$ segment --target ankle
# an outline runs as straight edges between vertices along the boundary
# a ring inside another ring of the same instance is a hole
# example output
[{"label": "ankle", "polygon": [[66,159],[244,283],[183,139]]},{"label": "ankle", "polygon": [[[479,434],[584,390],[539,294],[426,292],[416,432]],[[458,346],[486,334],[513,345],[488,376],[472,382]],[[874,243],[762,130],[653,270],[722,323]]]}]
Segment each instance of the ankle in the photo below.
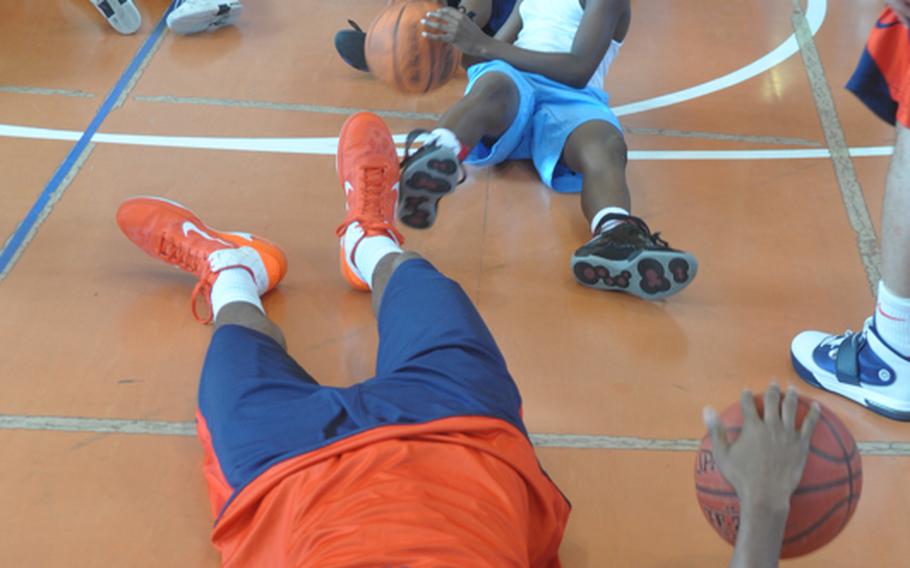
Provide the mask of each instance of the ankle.
[{"label": "ankle", "polygon": [[623,223],[623,219],[616,217],[629,217],[630,213],[625,208],[609,206],[598,211],[591,219],[591,229],[594,236],[610,230]]}]

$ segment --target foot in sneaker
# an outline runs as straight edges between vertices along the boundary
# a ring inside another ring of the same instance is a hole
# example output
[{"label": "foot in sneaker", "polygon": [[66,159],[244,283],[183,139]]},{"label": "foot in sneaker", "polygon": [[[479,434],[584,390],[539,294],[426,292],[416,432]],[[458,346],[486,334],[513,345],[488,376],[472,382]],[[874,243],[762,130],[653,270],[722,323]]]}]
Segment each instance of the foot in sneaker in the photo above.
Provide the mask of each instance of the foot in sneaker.
[{"label": "foot in sneaker", "polygon": [[407,137],[404,161],[401,164],[401,194],[399,199],[398,214],[399,218],[405,225],[417,229],[426,229],[434,224],[438,211],[438,204],[440,199],[451,192],[464,180],[465,174],[457,155],[452,149],[432,141],[424,144],[412,153],[411,148],[418,138],[430,134],[424,130],[414,130]]},{"label": "foot in sneaker", "polygon": [[[117,212],[117,222],[124,234],[135,244],[148,254],[193,274],[199,279],[191,298],[192,311],[197,320],[207,324],[212,320],[210,292],[213,284],[221,271],[232,268],[244,268],[251,274],[260,296],[273,289],[283,278],[287,270],[286,257],[278,246],[260,237],[244,233],[219,231],[207,226],[190,210],[175,202],[156,197],[135,197],[122,202]],[[202,318],[196,308],[200,294],[208,307],[208,318]]]},{"label": "foot in sneaker", "polygon": [[597,234],[591,240],[576,251],[571,260],[571,266],[578,283],[592,288],[625,292],[647,300],[657,300],[676,294],[687,286],[697,274],[698,265],[696,260],[691,254],[671,248],[658,234],[652,234],[646,223],[637,217],[611,214],[606,216],[601,224],[616,220],[622,223]]},{"label": "foot in sneaker", "polygon": [[346,217],[335,233],[340,239],[340,263],[342,273],[351,286],[362,291],[370,291],[373,269],[385,253],[399,252],[404,239],[395,226],[395,210],[398,199],[399,166],[395,145],[387,125],[376,114],[361,112],[352,116],[345,122],[339,137],[336,167],[346,196]]},{"label": "foot in sneaker", "polygon": [[817,331],[805,331],[795,337],[791,345],[791,356],[793,367],[802,379],[815,387],[835,393],[860,404],[879,414],[896,420],[910,421],[910,360],[893,351],[881,338],[874,325],[873,319],[869,317],[860,333],[848,331],[841,335],[832,335]]},{"label": "foot in sneaker", "polygon": [[185,35],[208,31],[213,31],[226,26],[232,25],[239,18],[243,11],[243,5],[237,0],[180,0],[173,11],[168,15],[167,22],[168,27],[176,33]]},{"label": "foot in sneaker", "polygon": [[121,34],[128,35],[135,33],[141,26],[142,19],[140,13],[132,0],[92,0],[92,3],[96,8],[107,20],[114,29]]},{"label": "foot in sneaker", "polygon": [[366,72],[369,71],[366,60],[365,51],[366,34],[358,24],[352,20],[347,20],[352,29],[341,30],[336,33],[334,40],[334,44],[337,51],[343,60],[350,66],[357,70]]}]

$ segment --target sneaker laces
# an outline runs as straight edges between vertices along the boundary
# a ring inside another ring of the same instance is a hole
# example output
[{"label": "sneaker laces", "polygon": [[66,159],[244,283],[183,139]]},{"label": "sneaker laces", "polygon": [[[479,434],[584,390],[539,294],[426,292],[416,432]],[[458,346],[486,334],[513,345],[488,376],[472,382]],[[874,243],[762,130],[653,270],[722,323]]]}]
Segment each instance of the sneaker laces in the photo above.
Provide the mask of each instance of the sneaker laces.
[{"label": "sneaker laces", "polygon": [[607,222],[613,220],[624,222],[631,224],[638,228],[651,243],[656,246],[662,248],[670,248],[669,243],[661,237],[661,232],[652,233],[646,222],[640,218],[635,216],[611,213],[604,216],[600,223],[601,227]]},{"label": "sneaker laces", "polygon": [[[159,256],[167,262],[184,270],[198,275],[199,279],[191,294],[191,310],[195,319],[204,324],[211,323],[213,317],[211,300],[212,272],[207,253],[197,247],[192,247],[182,239],[174,239],[168,234],[164,234],[161,239],[158,249]],[[209,313],[207,317],[203,318],[199,315],[197,307],[199,294],[202,294]]]},{"label": "sneaker laces", "polygon": [[358,189],[359,193],[362,197],[361,213],[347,218],[336,230],[336,234],[339,238],[345,235],[349,226],[355,222],[359,224],[364,233],[362,238],[384,234],[388,235],[399,244],[404,243],[404,237],[395,226],[384,218],[382,211],[382,197],[387,188],[383,185],[387,178],[388,166],[364,166],[358,171],[361,185]]}]

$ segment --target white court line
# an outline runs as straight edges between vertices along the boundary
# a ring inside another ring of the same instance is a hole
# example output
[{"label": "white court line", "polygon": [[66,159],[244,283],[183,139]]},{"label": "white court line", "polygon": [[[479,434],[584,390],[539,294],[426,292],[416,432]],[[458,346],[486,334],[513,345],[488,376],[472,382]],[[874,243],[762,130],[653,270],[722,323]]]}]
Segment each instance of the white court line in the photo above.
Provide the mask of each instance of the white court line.
[{"label": "white court line", "polygon": [[[102,143],[178,148],[326,155],[334,155],[338,138],[251,138],[155,136],[97,133],[91,142]],[[774,50],[745,67],[719,78],[688,89],[615,108],[614,112],[619,116],[643,112],[676,104],[710,94],[746,81],[772,68],[800,51],[795,33]],[[743,151],[638,151],[629,153],[632,160],[736,160],[828,158],[831,154],[802,150],[747,150]],[[80,132],[7,125],[0,125],[0,137],[8,137],[68,141],[79,140]],[[818,32],[827,15],[827,0],[809,0],[805,14],[813,35]],[[882,147],[869,149],[859,148],[857,156],[870,155],[890,155],[890,148]],[[396,142],[403,142],[404,136],[396,136]]]},{"label": "white court line", "polygon": [[[729,74],[697,86],[643,101],[620,106],[613,109],[616,116],[621,116],[643,112],[677,104],[726,89],[755,77],[773,68],[799,52],[800,48],[795,32],[783,43],[775,49],[759,59],[748,65]],[[808,0],[805,16],[814,37],[822,25],[827,15],[827,0]]]},{"label": "white court line", "polygon": [[[257,138],[179,137],[113,134],[97,134],[93,139],[93,143],[200,149],[320,155],[335,155],[338,139],[333,137],[317,138]],[[692,150],[680,151],[629,151],[629,159],[640,161],[718,160],[772,160],[795,159],[826,159],[832,156],[827,149],[759,149],[761,150],[711,151]],[[82,132],[6,125],[0,124],[0,137],[7,137],[67,141],[78,140]],[[856,157],[890,156],[893,152],[893,146],[851,148],[850,155]],[[403,143],[407,135],[397,135],[393,137],[397,143]]]}]

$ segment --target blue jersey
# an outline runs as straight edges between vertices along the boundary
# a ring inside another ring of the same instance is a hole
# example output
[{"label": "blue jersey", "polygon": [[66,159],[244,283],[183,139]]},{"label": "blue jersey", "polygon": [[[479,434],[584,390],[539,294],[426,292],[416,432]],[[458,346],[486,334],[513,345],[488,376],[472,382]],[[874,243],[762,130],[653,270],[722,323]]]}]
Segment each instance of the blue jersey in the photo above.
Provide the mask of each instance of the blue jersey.
[{"label": "blue jersey", "polygon": [[516,3],[516,0],[493,0],[490,19],[484,30],[490,35],[495,35],[498,31],[505,23],[509,17]]}]

